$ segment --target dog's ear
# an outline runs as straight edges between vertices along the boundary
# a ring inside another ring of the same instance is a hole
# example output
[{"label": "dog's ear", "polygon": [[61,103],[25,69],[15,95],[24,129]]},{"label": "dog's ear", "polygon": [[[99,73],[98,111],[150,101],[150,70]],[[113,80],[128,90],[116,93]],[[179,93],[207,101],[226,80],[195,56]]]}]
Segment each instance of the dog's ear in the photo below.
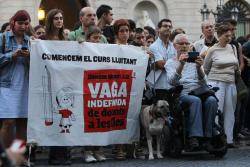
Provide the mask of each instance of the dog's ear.
[{"label": "dog's ear", "polygon": [[152,107],[150,113],[151,111],[151,115],[154,115],[155,111],[156,113],[157,108],[157,104],[152,104]]}]

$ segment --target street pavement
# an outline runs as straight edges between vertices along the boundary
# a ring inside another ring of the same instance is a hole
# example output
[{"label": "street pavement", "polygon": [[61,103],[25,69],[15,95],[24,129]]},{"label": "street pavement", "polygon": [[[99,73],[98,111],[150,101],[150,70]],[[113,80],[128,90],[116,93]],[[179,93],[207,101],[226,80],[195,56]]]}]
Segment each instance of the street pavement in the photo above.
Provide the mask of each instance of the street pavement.
[{"label": "street pavement", "polygon": [[[82,156],[81,149],[74,149],[72,152],[72,163],[71,167],[250,167],[250,146],[241,146],[240,148],[234,149],[229,149],[227,153],[224,158],[220,159],[214,157],[214,156],[204,152],[188,153],[184,153],[181,158],[177,159],[166,157],[163,159],[148,160],[130,159],[123,161],[119,161],[110,159],[105,162],[92,163],[90,164],[84,163]],[[54,167],[47,164],[47,158],[48,160],[47,152],[38,154],[37,160],[35,166],[40,167]],[[54,166],[57,167],[59,166]]]}]

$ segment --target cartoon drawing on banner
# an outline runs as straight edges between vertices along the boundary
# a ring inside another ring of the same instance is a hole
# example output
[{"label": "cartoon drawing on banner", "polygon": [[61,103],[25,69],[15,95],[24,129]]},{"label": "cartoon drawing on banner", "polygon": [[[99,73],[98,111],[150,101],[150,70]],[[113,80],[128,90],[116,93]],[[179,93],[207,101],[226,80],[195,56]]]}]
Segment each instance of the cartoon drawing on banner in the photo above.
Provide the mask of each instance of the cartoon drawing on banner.
[{"label": "cartoon drawing on banner", "polygon": [[74,98],[73,89],[70,87],[63,87],[57,92],[56,96],[57,108],[55,112],[56,113],[60,114],[61,116],[60,122],[59,126],[61,127],[61,132],[59,133],[70,133],[70,128],[72,125],[72,121],[75,121],[76,119],[74,113],[72,112],[74,104]]},{"label": "cartoon drawing on banner", "polygon": [[61,116],[61,120],[60,118],[59,126],[61,129],[60,133],[70,133],[70,128],[73,124],[71,122],[76,120],[74,115],[72,111],[73,111],[74,98],[73,89],[70,87],[64,87],[59,90],[56,94],[56,105],[53,105],[52,90],[51,74],[47,66],[45,66],[44,69],[42,76],[43,96],[43,107],[45,123],[45,126],[49,126],[53,125],[54,121],[54,117],[53,115],[54,113],[62,115]]},{"label": "cartoon drawing on banner", "polygon": [[51,78],[51,74],[47,66],[45,66],[44,69],[42,77],[43,94],[43,108],[45,119],[45,125],[47,126],[51,126],[53,123],[53,112],[52,97],[52,93]]}]

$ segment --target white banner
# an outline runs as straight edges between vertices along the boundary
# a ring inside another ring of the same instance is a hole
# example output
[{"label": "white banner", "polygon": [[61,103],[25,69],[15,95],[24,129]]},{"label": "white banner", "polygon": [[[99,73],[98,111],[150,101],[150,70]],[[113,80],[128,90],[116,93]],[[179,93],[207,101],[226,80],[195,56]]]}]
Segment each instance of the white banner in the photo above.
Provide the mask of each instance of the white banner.
[{"label": "white banner", "polygon": [[81,44],[71,41],[47,41],[37,40],[31,42],[31,55],[29,91],[28,132],[28,142],[35,142],[41,146],[67,146],[102,145],[130,143],[139,139],[139,114],[140,110],[146,70],[148,58],[142,49],[135,46],[99,44],[85,42]]}]

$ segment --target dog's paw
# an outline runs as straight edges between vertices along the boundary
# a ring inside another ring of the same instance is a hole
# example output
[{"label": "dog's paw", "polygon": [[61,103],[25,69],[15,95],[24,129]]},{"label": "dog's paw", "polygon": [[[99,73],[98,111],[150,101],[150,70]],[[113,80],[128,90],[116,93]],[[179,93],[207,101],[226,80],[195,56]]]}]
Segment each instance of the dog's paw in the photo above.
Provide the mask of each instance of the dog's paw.
[{"label": "dog's paw", "polygon": [[160,159],[165,158],[161,155],[163,154],[157,154],[157,158]]},{"label": "dog's paw", "polygon": [[150,154],[148,160],[154,160],[154,158],[153,154]]}]

